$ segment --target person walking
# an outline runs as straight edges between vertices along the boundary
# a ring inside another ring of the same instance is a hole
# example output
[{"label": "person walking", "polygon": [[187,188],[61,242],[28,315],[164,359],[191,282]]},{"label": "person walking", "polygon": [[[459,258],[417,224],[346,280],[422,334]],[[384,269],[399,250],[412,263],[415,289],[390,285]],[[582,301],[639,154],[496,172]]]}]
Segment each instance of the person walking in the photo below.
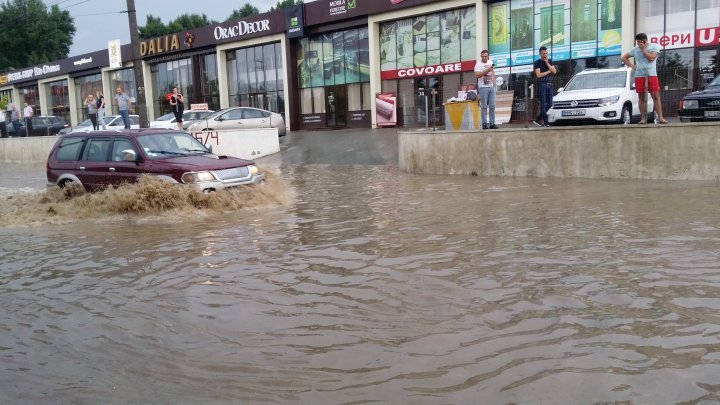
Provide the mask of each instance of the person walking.
[{"label": "person walking", "polygon": [[11,114],[11,123],[13,127],[14,131],[14,137],[18,137],[22,136],[21,132],[20,113],[15,104],[12,104],[11,109],[12,109]]},{"label": "person walking", "polygon": [[6,111],[2,110],[0,110],[0,137],[5,138],[9,137],[8,136],[6,124]]},{"label": "person walking", "polygon": [[[478,89],[480,100],[482,129],[495,129],[499,128],[495,124],[495,117],[496,97],[494,64],[489,58],[489,53],[486,49],[481,52],[481,60],[477,62],[474,68],[475,75],[478,79]],[[488,121],[489,114],[489,123]]]},{"label": "person walking", "polygon": [[129,111],[130,99],[128,95],[124,92],[122,87],[118,86],[116,90],[115,100],[118,106],[119,112],[123,121],[125,129],[131,129],[130,122]]},{"label": "person walking", "polygon": [[[641,117],[640,124],[647,124],[647,99],[646,92],[649,91],[654,103],[654,107],[656,122],[665,125],[668,121],[664,119],[662,111],[662,106],[659,94],[660,85],[657,73],[656,61],[661,49],[659,45],[653,43],[649,43],[646,33],[640,33],[635,36],[636,46],[621,57],[621,62],[635,71],[635,86],[639,101],[639,108]],[[634,57],[634,64],[629,61],[630,57]]]},{"label": "person walking", "polygon": [[544,45],[539,48],[540,58],[535,61],[533,67],[535,76],[538,80],[538,90],[540,101],[540,112],[534,123],[539,126],[549,126],[547,112],[552,105],[552,99],[554,94],[553,81],[553,76],[557,73],[557,69],[552,65],[552,61],[548,56],[548,50]]},{"label": "person walking", "polygon": [[184,98],[183,95],[179,93],[178,88],[174,86],[173,91],[169,101],[172,107],[176,122],[177,130],[182,131],[183,129]]},{"label": "person walking", "polygon": [[25,107],[23,111],[24,120],[26,131],[25,135],[23,136],[32,136],[33,130],[32,120],[33,112],[33,108],[26,101],[25,103]]},{"label": "person walking", "polygon": [[95,97],[96,102],[96,106],[98,125],[98,130],[101,126],[103,130],[107,130],[104,119],[105,113],[105,102],[103,94],[100,90],[96,90]]},{"label": "person walking", "polygon": [[85,100],[85,104],[88,110],[88,115],[91,121],[93,126],[93,130],[95,131],[99,129],[98,125],[97,116],[97,104],[92,94],[88,94]]}]

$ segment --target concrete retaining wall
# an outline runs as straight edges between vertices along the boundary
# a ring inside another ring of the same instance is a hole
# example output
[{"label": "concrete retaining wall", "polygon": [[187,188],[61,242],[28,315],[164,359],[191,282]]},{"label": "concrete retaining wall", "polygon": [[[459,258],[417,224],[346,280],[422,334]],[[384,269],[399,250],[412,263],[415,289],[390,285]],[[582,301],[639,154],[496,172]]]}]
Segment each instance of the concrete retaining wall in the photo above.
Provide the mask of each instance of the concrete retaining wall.
[{"label": "concrete retaining wall", "polygon": [[42,163],[46,162],[51,149],[58,139],[58,136],[40,136],[37,137],[0,138],[0,162],[7,163]]},{"label": "concrete retaining wall", "polygon": [[453,175],[506,176],[609,178],[692,180],[720,180],[720,123],[694,123],[687,124],[614,126],[587,126],[552,128],[528,128],[457,132],[431,131],[399,132],[399,165],[401,170],[414,173]]},{"label": "concrete retaining wall", "polygon": [[[224,154],[251,160],[279,152],[278,130],[274,129],[236,130],[201,132],[193,134],[196,138],[206,145],[211,146],[215,154]],[[58,137],[54,136],[43,136],[39,137],[0,138],[0,163],[45,163],[50,152]]]}]

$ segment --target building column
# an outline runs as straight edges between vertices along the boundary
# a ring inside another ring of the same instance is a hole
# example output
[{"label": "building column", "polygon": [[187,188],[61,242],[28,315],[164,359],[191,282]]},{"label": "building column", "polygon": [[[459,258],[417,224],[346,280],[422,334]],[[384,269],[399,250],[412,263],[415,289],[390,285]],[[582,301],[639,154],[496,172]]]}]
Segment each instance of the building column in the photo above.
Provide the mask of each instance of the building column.
[{"label": "building column", "polygon": [[228,108],[229,106],[228,78],[226,52],[227,51],[218,49],[216,52],[217,56],[216,55],[218,74],[218,80],[219,100],[221,109]]}]

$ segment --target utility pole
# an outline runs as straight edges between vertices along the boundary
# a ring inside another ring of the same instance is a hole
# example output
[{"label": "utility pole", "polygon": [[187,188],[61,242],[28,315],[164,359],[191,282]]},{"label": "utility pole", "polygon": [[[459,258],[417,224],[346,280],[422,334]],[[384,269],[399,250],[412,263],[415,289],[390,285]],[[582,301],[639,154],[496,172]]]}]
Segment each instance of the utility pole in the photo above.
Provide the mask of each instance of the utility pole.
[{"label": "utility pole", "polygon": [[142,60],[140,57],[140,46],[136,15],[135,0],[127,0],[127,10],[129,22],[130,37],[132,50],[133,69],[135,78],[136,92],[136,109],[139,115],[141,129],[149,127],[147,115],[146,100],[144,84],[144,75],[142,65]]}]

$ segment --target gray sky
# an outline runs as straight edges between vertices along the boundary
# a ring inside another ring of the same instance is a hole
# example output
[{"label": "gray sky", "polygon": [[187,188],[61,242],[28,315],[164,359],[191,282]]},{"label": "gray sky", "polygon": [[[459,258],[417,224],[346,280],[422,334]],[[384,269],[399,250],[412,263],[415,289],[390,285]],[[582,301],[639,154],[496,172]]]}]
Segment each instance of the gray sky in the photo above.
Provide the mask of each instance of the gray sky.
[{"label": "gray sky", "polygon": [[[44,0],[48,7],[57,4],[61,10],[67,10],[75,20],[76,31],[69,56],[74,56],[107,48],[108,41],[119,38],[122,44],[130,43],[130,38],[127,13],[119,13],[127,9],[127,0]],[[211,0],[135,0],[135,5],[137,12],[137,22],[139,26],[145,25],[148,14],[161,19],[166,24],[182,14],[205,14],[210,20],[223,21],[231,14],[233,10],[238,10],[248,3],[258,8],[260,12],[268,11],[270,7],[277,4],[277,0],[241,0],[237,2],[233,1]]]}]

